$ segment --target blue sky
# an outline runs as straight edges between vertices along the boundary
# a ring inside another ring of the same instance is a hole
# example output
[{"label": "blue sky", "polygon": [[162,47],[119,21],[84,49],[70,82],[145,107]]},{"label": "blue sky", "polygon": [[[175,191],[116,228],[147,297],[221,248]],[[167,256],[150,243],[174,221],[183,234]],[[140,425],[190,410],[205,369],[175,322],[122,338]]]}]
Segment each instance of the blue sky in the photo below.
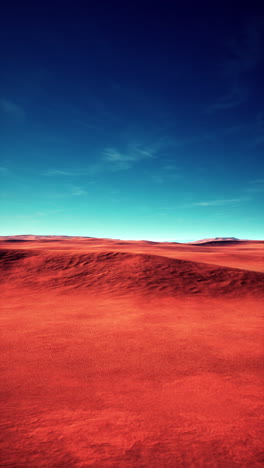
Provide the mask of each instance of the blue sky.
[{"label": "blue sky", "polygon": [[0,16],[1,56],[0,97],[0,196],[1,235],[24,234],[62,234],[129,239],[178,240],[222,236],[258,239],[264,239],[263,203],[264,195],[264,93],[262,83],[264,72],[264,11],[255,1],[236,11],[223,2],[218,8],[206,2],[192,2],[186,8],[173,1],[153,2],[79,2],[20,2],[12,2],[2,7]]}]

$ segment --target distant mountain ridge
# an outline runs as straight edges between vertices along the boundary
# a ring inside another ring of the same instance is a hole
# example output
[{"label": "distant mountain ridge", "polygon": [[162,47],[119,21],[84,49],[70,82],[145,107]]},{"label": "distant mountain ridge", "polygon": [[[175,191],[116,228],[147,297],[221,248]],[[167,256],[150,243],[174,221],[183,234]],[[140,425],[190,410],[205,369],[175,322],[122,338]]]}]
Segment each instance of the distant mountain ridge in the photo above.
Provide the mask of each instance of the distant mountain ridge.
[{"label": "distant mountain ridge", "polygon": [[216,237],[214,238],[203,239],[191,242],[189,243],[196,244],[206,243],[217,242],[238,242],[242,240],[234,237]]}]

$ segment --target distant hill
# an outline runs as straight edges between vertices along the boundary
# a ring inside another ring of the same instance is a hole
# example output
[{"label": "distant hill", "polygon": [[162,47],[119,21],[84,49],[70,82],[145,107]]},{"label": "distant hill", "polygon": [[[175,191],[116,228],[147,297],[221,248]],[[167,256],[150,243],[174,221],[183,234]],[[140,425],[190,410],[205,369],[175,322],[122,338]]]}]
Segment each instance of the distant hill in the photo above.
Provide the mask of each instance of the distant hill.
[{"label": "distant hill", "polygon": [[212,243],[219,242],[237,242],[241,241],[240,239],[233,237],[217,237],[213,238],[203,239],[199,240],[190,242],[190,243],[195,244]]}]

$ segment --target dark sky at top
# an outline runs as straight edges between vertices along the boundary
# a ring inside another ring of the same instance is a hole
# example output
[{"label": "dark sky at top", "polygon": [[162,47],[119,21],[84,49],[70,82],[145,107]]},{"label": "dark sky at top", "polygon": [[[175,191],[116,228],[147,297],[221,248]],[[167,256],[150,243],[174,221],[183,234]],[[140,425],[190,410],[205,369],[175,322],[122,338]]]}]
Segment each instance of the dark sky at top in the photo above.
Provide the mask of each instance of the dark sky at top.
[{"label": "dark sky at top", "polygon": [[0,83],[0,173],[2,234],[34,233],[39,234],[69,234],[124,238],[179,239],[219,236],[264,238],[263,210],[264,178],[264,8],[260,2],[184,2],[170,1],[148,2],[63,1],[2,2],[0,9],[1,64]]}]

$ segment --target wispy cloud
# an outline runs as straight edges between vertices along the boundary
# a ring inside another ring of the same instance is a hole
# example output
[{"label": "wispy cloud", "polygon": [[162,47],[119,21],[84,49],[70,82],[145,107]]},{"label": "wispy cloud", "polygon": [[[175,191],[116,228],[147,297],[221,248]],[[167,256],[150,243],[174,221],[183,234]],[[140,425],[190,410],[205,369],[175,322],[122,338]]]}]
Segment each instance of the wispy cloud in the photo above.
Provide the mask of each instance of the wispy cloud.
[{"label": "wispy cloud", "polygon": [[8,175],[10,172],[6,167],[0,166],[0,175]]},{"label": "wispy cloud", "polygon": [[70,171],[68,171],[57,169],[49,169],[43,173],[43,175],[48,176],[71,176],[75,175],[74,172]]},{"label": "wispy cloud", "polygon": [[[183,178],[183,174],[180,172],[180,168],[178,166],[171,164],[166,164],[168,165],[161,166],[158,173],[153,173],[149,176],[154,183],[159,184],[174,182],[179,179]],[[148,175],[147,171],[146,173],[146,177]]]},{"label": "wispy cloud", "polygon": [[252,180],[251,183],[255,184],[264,183],[264,178],[259,178]]},{"label": "wispy cloud", "polygon": [[92,122],[84,120],[78,119],[73,119],[73,123],[77,124],[87,129],[92,130],[93,130],[99,127],[99,123],[97,122]]},{"label": "wispy cloud", "polygon": [[262,132],[264,132],[264,121],[263,112],[258,112],[256,116],[256,121],[257,129]]},{"label": "wispy cloud", "polygon": [[23,108],[17,104],[10,100],[1,97],[0,102],[0,111],[4,113],[14,119],[19,120],[23,120],[25,117],[25,112]]},{"label": "wispy cloud", "polygon": [[60,167],[50,168],[44,171],[41,175],[51,177],[75,177],[88,176],[93,177],[104,172],[113,172],[126,170],[130,169],[140,162],[150,160],[161,157],[162,155],[166,153],[167,149],[174,144],[166,138],[161,138],[157,141],[149,144],[136,143],[134,142],[126,145],[124,150],[121,150],[117,147],[106,147],[101,153],[96,162],[92,163],[89,167],[77,168],[79,169]]},{"label": "wispy cloud", "polygon": [[264,191],[264,178],[261,178],[250,181],[250,182],[249,186],[246,191],[252,193],[263,193]]},{"label": "wispy cloud", "polygon": [[117,171],[131,169],[137,162],[155,157],[155,150],[151,148],[138,145],[129,145],[126,151],[123,152],[116,148],[105,148],[102,152],[101,156],[96,163],[90,165],[89,167],[77,169],[66,169],[52,168],[44,171],[43,175],[52,177],[55,176],[69,177],[92,176],[107,171]]},{"label": "wispy cloud", "polygon": [[111,148],[106,148],[103,152],[103,159],[108,162],[112,163],[127,162],[132,162],[139,159],[139,155],[134,153],[135,154],[127,154],[119,152],[117,149]]},{"label": "wispy cloud", "polygon": [[225,136],[234,135],[241,132],[243,130],[249,129],[252,128],[252,124],[242,123],[241,124],[237,124],[221,129],[218,134],[220,136]]},{"label": "wispy cloud", "polygon": [[264,144],[264,133],[263,135],[259,135],[255,137],[253,144],[255,146],[259,146]]},{"label": "wispy cloud", "polygon": [[207,113],[211,114],[216,111],[226,110],[238,107],[241,104],[246,101],[248,94],[246,90],[238,87],[234,87],[232,90],[225,95],[221,97],[214,103],[210,105],[207,109]]},{"label": "wispy cloud", "polygon": [[115,147],[107,148],[103,151],[102,156],[102,160],[110,170],[116,171],[130,169],[137,163],[143,160],[150,160],[158,157],[162,152],[168,146],[168,142],[166,138],[160,138],[159,140],[153,143],[146,145],[140,143],[134,142],[127,145],[125,151],[121,151]]},{"label": "wispy cloud", "polygon": [[126,169],[132,166],[137,162],[143,159],[148,159],[154,157],[154,152],[148,149],[136,144],[137,145],[130,145],[126,152],[122,152],[115,148],[106,148],[103,152],[103,160],[115,166],[120,167],[120,169]]},{"label": "wispy cloud", "polygon": [[164,177],[158,174],[153,174],[152,176],[151,174],[151,179],[154,183],[159,184],[163,184],[165,181]]},{"label": "wispy cloud", "polygon": [[36,219],[36,217],[43,217],[48,216],[59,213],[63,212],[63,210],[59,209],[49,209],[51,210],[39,211],[29,214],[21,215],[17,215],[14,217],[24,219],[22,218],[28,219],[26,218],[32,219]]},{"label": "wispy cloud", "polygon": [[259,112],[256,117],[255,127],[256,131],[256,133],[255,137],[253,141],[253,146],[257,147],[264,144],[264,120],[263,113],[261,112]]},{"label": "wispy cloud", "polygon": [[82,176],[93,175],[94,171],[93,170],[93,166],[92,166],[88,168],[72,169],[62,169],[52,168],[47,170],[42,173],[42,175],[52,177],[60,176],[65,177],[78,177]]},{"label": "wispy cloud", "polygon": [[71,191],[71,195],[76,196],[82,196],[87,194],[86,190],[85,190],[79,186],[71,186],[70,191]]},{"label": "wispy cloud", "polygon": [[[79,168],[77,169],[73,168],[57,167],[48,169],[42,173],[43,176],[56,177],[75,177],[88,176],[92,177],[104,172],[113,172],[127,170],[132,168],[138,163],[142,161],[152,160],[156,158],[160,158],[165,155],[169,148],[173,147],[173,140],[163,137],[158,140],[148,144],[136,142],[128,143],[123,150],[116,146],[112,147],[106,147],[101,153],[96,162],[92,163],[89,167]],[[170,170],[170,166],[168,166],[168,170]]]},{"label": "wispy cloud", "polygon": [[235,203],[240,203],[245,201],[249,201],[251,199],[248,197],[240,197],[242,198],[227,199],[211,200],[207,201],[195,202],[192,203],[187,205],[188,206],[199,206],[203,207],[218,206],[222,206],[229,205]]},{"label": "wispy cloud", "polygon": [[242,29],[240,35],[232,38],[228,41],[226,43],[229,56],[223,65],[224,74],[235,79],[245,72],[249,72],[257,67],[257,66],[263,59],[263,45],[262,32],[263,26],[258,18],[251,18],[243,30]]},{"label": "wispy cloud", "polygon": [[210,114],[219,111],[229,110],[238,107],[248,99],[250,92],[247,82],[247,75],[257,67],[263,60],[263,50],[262,25],[260,20],[256,18],[251,18],[243,29],[241,29],[240,34],[225,41],[227,55],[222,64],[221,69],[223,78],[226,82],[228,89],[227,93],[221,96],[205,110]]}]

